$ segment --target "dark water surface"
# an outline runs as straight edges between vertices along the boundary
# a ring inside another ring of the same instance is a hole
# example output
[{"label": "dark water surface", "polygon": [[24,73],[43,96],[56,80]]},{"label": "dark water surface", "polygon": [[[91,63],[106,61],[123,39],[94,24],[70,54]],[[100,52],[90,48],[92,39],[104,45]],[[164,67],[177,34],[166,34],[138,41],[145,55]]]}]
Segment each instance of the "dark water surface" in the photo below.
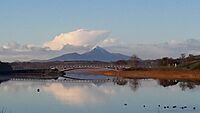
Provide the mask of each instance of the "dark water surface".
[{"label": "dark water surface", "polygon": [[166,80],[141,80],[137,79],[123,80],[112,82],[113,77],[108,80],[104,77],[105,81],[95,82],[97,81],[83,81],[85,80],[62,82],[58,82],[54,80],[41,81],[37,80],[31,81],[30,80],[24,81],[20,81],[12,80],[0,83],[0,108],[5,110],[9,113],[75,113],[200,113],[200,87],[198,86],[200,82],[196,81],[188,81]]}]

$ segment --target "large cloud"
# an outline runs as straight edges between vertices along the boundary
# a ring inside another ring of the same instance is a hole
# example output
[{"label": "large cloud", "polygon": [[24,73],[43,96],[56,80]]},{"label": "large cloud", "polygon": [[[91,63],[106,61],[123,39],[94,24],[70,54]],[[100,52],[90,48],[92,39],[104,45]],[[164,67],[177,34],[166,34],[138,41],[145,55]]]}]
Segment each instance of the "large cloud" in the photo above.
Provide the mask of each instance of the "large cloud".
[{"label": "large cloud", "polygon": [[72,31],[74,32],[63,33],[57,36],[51,41],[45,43],[44,46],[44,47],[48,47],[52,50],[61,50],[64,46],[68,44],[68,45],[79,46],[89,46],[93,45],[93,46],[100,42],[101,41],[107,38],[108,38],[108,37],[110,33],[106,31],[98,31],[92,30],[78,29],[80,30]]}]

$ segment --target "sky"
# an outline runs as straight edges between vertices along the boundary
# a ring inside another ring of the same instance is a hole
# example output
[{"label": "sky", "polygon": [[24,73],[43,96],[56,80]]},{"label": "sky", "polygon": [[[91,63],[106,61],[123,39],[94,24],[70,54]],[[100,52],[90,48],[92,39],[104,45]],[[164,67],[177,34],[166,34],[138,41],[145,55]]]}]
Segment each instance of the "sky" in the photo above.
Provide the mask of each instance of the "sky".
[{"label": "sky", "polygon": [[[127,55],[136,54],[140,57],[145,59],[150,58],[157,58],[165,56],[177,57],[183,52],[188,53],[199,54],[199,47],[200,31],[199,33],[200,25],[200,6],[200,0],[0,0],[0,58],[4,61],[13,61],[21,59],[23,60],[38,59],[45,59],[65,53],[72,52],[73,49],[76,52],[82,52],[90,50],[94,46],[99,45],[107,49],[112,52],[120,52]],[[153,48],[148,54],[144,54],[149,48]],[[36,54],[41,55],[34,58],[35,53]],[[50,50],[52,54],[48,54]]]}]

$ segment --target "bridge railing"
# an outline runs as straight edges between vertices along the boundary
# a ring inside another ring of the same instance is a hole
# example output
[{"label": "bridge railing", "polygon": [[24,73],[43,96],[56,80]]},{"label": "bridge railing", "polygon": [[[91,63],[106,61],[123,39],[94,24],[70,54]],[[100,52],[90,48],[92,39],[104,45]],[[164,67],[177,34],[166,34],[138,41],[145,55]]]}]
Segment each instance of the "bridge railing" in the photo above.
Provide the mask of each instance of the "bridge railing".
[{"label": "bridge railing", "polygon": [[59,66],[54,67],[62,71],[74,70],[79,69],[94,69],[98,68],[105,69],[117,69],[115,70],[120,69],[121,69],[125,67],[124,65],[64,65],[66,66],[61,65]]}]

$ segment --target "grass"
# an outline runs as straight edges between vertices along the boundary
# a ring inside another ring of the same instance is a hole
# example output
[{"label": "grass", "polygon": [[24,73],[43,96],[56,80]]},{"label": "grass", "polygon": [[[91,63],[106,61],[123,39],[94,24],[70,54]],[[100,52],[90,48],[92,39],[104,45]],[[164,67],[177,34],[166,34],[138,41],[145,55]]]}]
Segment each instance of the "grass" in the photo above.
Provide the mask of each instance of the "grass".
[{"label": "grass", "polygon": [[193,70],[200,70],[200,60],[195,60],[197,61],[187,62],[183,64],[178,66],[178,68],[182,69]]},{"label": "grass", "polygon": [[127,78],[131,78],[135,79],[136,78],[141,79],[139,78],[144,79],[148,78],[157,79],[163,79],[170,80],[168,79],[175,80],[173,79],[180,80],[200,80],[200,70],[193,70],[195,71],[187,70],[167,70],[153,69],[151,70],[137,70],[129,71],[117,70],[119,71],[111,70],[93,70],[92,73],[95,74],[100,74],[110,76],[122,77]]}]

